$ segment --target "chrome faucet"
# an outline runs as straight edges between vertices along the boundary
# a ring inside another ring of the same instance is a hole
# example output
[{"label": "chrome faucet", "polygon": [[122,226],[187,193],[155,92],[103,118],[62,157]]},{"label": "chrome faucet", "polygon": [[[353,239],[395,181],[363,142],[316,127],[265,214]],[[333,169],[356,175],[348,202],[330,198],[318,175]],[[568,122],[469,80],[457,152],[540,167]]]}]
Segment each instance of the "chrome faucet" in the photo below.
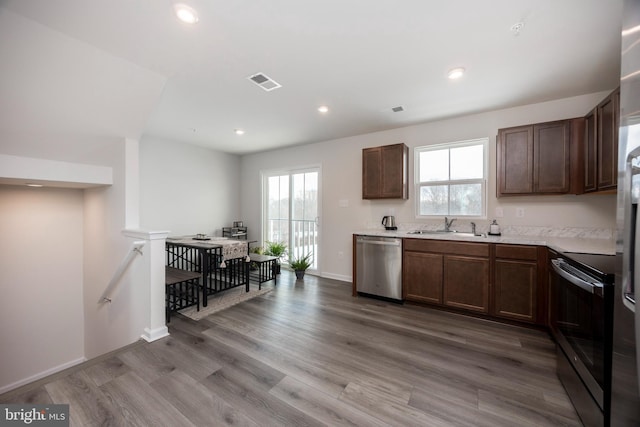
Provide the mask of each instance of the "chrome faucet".
[{"label": "chrome faucet", "polygon": [[473,235],[476,235],[476,224],[473,222],[470,223],[471,225]]},{"label": "chrome faucet", "polygon": [[444,228],[446,232],[451,231],[450,226],[451,228],[451,226],[455,220],[455,219],[448,220],[448,218],[446,217],[444,218],[445,224]]}]

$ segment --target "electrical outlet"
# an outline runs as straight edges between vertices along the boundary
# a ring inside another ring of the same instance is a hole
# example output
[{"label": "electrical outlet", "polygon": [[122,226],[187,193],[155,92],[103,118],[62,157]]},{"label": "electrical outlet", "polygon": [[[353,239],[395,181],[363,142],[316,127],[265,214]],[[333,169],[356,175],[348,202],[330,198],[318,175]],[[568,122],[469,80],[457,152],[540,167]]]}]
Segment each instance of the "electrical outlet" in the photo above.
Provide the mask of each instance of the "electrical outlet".
[{"label": "electrical outlet", "polygon": [[525,209],[521,207],[517,207],[519,208],[516,208],[516,217],[521,218],[525,217]]},{"label": "electrical outlet", "polygon": [[504,211],[502,207],[496,207],[495,210],[495,217],[500,218],[504,217]]}]

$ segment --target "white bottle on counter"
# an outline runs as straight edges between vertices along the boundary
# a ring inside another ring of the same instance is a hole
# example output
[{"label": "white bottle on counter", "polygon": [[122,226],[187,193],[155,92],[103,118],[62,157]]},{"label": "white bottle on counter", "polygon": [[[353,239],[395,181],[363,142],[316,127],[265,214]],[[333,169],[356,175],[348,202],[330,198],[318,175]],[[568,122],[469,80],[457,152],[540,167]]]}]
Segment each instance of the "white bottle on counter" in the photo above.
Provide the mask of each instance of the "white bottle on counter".
[{"label": "white bottle on counter", "polygon": [[500,227],[495,219],[494,219],[492,223],[490,225],[489,234],[492,235],[499,235],[501,234]]}]

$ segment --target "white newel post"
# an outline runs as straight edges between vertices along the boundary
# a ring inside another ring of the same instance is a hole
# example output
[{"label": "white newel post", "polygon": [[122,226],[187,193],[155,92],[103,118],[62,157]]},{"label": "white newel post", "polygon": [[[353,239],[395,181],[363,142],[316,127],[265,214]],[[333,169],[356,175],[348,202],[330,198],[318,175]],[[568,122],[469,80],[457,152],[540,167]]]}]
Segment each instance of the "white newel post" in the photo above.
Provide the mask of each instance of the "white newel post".
[{"label": "white newel post", "polygon": [[148,317],[144,331],[141,337],[149,342],[154,341],[169,335],[168,329],[165,322],[165,241],[169,233],[168,231],[156,231],[126,230],[122,233],[138,240],[144,240],[146,243],[143,249],[143,262],[141,278],[143,286],[148,287],[149,303]]}]

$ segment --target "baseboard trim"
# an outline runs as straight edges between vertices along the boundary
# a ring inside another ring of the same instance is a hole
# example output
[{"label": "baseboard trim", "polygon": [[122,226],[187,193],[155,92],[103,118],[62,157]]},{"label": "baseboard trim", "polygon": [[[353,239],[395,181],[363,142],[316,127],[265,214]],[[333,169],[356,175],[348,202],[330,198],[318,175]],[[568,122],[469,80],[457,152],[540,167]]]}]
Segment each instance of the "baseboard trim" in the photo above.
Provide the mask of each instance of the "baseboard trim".
[{"label": "baseboard trim", "polygon": [[26,378],[20,380],[10,384],[4,386],[0,386],[0,395],[8,392],[30,383],[34,382],[38,380],[49,376],[87,361],[85,357],[79,358],[57,366],[46,370]]},{"label": "baseboard trim", "polygon": [[141,338],[148,342],[152,342],[170,335],[169,334],[167,326],[163,326],[152,330],[148,329],[150,328],[145,328]]},{"label": "baseboard trim", "polygon": [[336,274],[324,272],[320,274],[323,278],[327,278],[340,281],[352,283],[352,277],[350,276]]}]

